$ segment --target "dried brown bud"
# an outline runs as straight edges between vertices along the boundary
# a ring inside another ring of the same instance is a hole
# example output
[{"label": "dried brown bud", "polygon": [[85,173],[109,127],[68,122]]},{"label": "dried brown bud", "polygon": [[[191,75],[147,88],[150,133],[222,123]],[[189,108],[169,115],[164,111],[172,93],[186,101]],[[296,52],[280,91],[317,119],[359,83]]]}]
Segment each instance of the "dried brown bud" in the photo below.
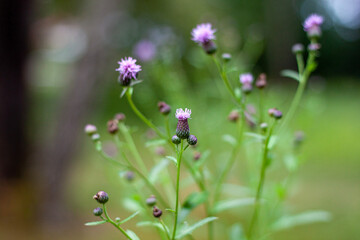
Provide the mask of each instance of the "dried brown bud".
[{"label": "dried brown bud", "polygon": [[118,132],[118,120],[114,119],[116,120],[109,120],[107,124],[107,127],[109,128],[107,128],[109,133],[112,134],[114,134]]},{"label": "dried brown bud", "polygon": [[162,211],[158,208],[155,206],[153,208],[153,216],[157,218],[161,217],[162,213]]},{"label": "dried brown bud", "polygon": [[257,80],[255,85],[256,85],[257,88],[262,89],[266,87],[267,83],[267,79],[266,74],[262,73],[263,74],[260,74]]},{"label": "dried brown bud", "polygon": [[195,152],[193,157],[195,161],[199,160],[201,157],[201,153],[199,152]]},{"label": "dried brown bud", "polygon": [[159,110],[161,114],[166,115],[168,115],[170,113],[171,109],[171,107],[167,104],[164,102],[159,102],[158,105]]},{"label": "dried brown bud", "polygon": [[238,120],[240,116],[238,111],[237,110],[233,110],[233,112],[232,110],[228,116],[228,120],[232,122],[237,122],[237,120]]}]

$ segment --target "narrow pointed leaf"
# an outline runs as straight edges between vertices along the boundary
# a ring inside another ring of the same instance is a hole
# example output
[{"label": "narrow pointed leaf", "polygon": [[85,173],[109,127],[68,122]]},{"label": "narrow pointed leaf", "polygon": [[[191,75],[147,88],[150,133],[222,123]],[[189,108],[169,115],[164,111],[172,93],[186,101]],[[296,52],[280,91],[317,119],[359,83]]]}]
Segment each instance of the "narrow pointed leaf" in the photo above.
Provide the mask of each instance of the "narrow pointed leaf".
[{"label": "narrow pointed leaf", "polygon": [[237,140],[232,136],[228,134],[226,134],[222,136],[222,138],[224,141],[229,143],[233,146],[235,146],[237,142]]},{"label": "narrow pointed leaf", "polygon": [[155,146],[163,145],[167,143],[168,142],[164,139],[157,139],[155,140],[147,141],[145,144],[146,147]]},{"label": "narrow pointed leaf", "polygon": [[94,226],[102,224],[108,222],[104,220],[101,221],[97,221],[85,223],[85,226]]},{"label": "narrow pointed leaf", "polygon": [[288,77],[298,81],[300,81],[298,72],[291,70],[282,70],[280,74],[285,77]]},{"label": "narrow pointed leaf", "polygon": [[136,212],[125,219],[120,222],[119,224],[122,224],[130,220],[140,213],[140,211],[138,211]]},{"label": "narrow pointed leaf", "polygon": [[151,183],[155,183],[160,175],[161,171],[168,166],[169,162],[169,160],[168,159],[164,159],[161,161],[152,168],[149,174],[149,176],[148,178]]},{"label": "narrow pointed leaf", "polygon": [[166,156],[166,158],[174,162],[177,167],[177,159],[174,157],[170,156]]},{"label": "narrow pointed leaf", "polygon": [[193,231],[202,226],[208,223],[209,222],[213,221],[219,218],[215,217],[209,217],[204,219],[203,219],[196,223],[186,228],[180,233],[176,236],[176,239],[180,239],[185,236],[192,233]]},{"label": "narrow pointed leaf", "polygon": [[130,236],[132,240],[140,240],[140,238],[132,231],[128,229],[127,231],[126,229],[126,233]]},{"label": "narrow pointed leaf", "polygon": [[236,207],[239,207],[253,205],[255,201],[254,198],[240,198],[242,199],[224,200],[219,202],[214,205],[213,210],[214,213],[218,213],[227,210],[232,209]]}]

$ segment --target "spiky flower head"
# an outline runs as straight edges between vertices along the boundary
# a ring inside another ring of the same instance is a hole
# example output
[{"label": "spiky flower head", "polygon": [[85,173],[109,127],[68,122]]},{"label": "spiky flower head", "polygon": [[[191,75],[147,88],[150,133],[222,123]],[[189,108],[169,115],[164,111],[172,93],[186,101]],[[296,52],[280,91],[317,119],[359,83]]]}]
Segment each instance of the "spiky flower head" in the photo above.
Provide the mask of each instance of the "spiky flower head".
[{"label": "spiky flower head", "polygon": [[198,25],[197,26],[197,27],[193,29],[191,33],[193,41],[201,45],[202,45],[212,40],[215,40],[216,38],[214,34],[216,31],[216,29],[212,29],[212,25],[209,23],[203,23]]},{"label": "spiky flower head", "polygon": [[93,214],[96,216],[101,216],[103,212],[103,209],[99,207],[98,207],[93,210]]},{"label": "spiky flower head", "polygon": [[193,29],[191,33],[192,35],[192,40],[202,46],[206,53],[208,54],[212,54],[216,52],[217,48],[215,43],[212,41],[216,39],[216,38],[214,34],[216,31],[215,29],[212,29],[212,25],[209,23],[205,23],[197,25],[197,27]]},{"label": "spiky flower head", "polygon": [[313,28],[318,27],[320,27],[323,23],[324,20],[323,17],[317,14],[310,14],[312,15],[308,16],[304,22],[304,30],[307,32]]},{"label": "spiky flower head", "polygon": [[239,79],[240,79],[240,83],[243,84],[252,84],[253,80],[253,75],[250,73],[243,73],[245,74],[240,74]]},{"label": "spiky flower head", "polygon": [[120,65],[119,68],[115,69],[120,73],[119,79],[119,83],[124,86],[128,86],[130,83],[132,79],[136,79],[138,72],[142,71],[141,70],[141,66],[136,64],[136,61],[138,60],[131,58],[133,57],[126,57],[117,63]]},{"label": "spiky flower head", "polygon": [[180,144],[181,143],[181,139],[176,135],[174,135],[171,140],[172,142],[172,143],[176,144]]},{"label": "spiky flower head", "polygon": [[324,20],[323,17],[317,14],[313,14],[306,18],[306,19],[304,22],[304,31],[306,31],[310,39],[311,38],[316,37],[320,37],[321,35],[321,26]]},{"label": "spiky flower head", "polygon": [[187,139],[188,144],[191,145],[196,145],[198,140],[197,141],[197,137],[194,135],[190,135]]},{"label": "spiky flower head", "polygon": [[185,107],[185,111],[181,108],[179,109],[177,109],[175,115],[178,120],[178,122],[176,130],[176,135],[181,139],[186,139],[189,137],[190,133],[188,122],[188,120],[186,119],[190,118],[191,112],[191,110],[186,108]]}]

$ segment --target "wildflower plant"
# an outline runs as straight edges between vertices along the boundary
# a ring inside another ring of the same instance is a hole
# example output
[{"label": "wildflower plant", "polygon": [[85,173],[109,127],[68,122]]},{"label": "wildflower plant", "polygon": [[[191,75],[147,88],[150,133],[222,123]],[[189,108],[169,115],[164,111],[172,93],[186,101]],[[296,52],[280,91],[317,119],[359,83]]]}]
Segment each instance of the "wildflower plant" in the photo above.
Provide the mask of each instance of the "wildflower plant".
[{"label": "wildflower plant", "polygon": [[[87,223],[88,226],[110,223],[128,239],[136,240],[140,239],[135,232],[140,230],[124,229],[123,224],[140,215],[143,220],[137,222],[137,227],[150,226],[157,231],[160,239],[174,240],[189,237],[199,228],[207,226],[207,233],[202,233],[203,239],[228,239],[223,232],[217,232],[218,224],[222,220],[218,214],[226,210],[241,207],[247,208],[252,212],[235,220],[230,230],[232,239],[270,239],[274,232],[299,224],[329,220],[329,215],[325,212],[308,212],[301,215],[290,216],[279,210],[285,199],[290,184],[288,180],[297,170],[300,163],[296,158],[305,134],[296,131],[291,160],[284,161],[288,168],[288,175],[285,181],[277,184],[277,196],[274,200],[270,195],[263,197],[267,192],[266,176],[270,166],[276,161],[276,146],[281,138],[286,138],[289,125],[295,114],[310,76],[317,66],[316,60],[321,46],[319,42],[323,20],[321,16],[313,14],[304,21],[304,28],[310,40],[307,50],[307,60],[304,59],[305,47],[301,44],[295,44],[292,49],[297,61],[298,71],[285,70],[280,74],[298,81],[298,87],[288,110],[284,111],[274,108],[266,109],[266,94],[268,83],[266,74],[262,73],[257,76],[251,73],[239,73],[239,79],[229,79],[226,65],[231,61],[231,53],[222,53],[220,59],[216,54],[217,48],[214,42],[216,31],[209,22],[199,25],[191,31],[192,40],[201,46],[213,61],[232,100],[228,103],[224,99],[224,104],[231,104],[234,109],[228,116],[228,120],[233,123],[235,136],[223,135],[224,140],[230,143],[232,147],[228,159],[222,160],[223,168],[209,170],[205,165],[212,159],[207,151],[192,150],[203,141],[192,134],[202,129],[190,129],[189,121],[196,121],[201,109],[179,108],[171,115],[172,107],[164,101],[157,103],[158,112],[164,117],[164,128],[159,128],[139,110],[132,99],[135,91],[134,85],[141,82],[137,79],[141,69],[136,59],[129,57],[122,58],[116,71],[119,72],[118,82],[123,89],[120,97],[125,97],[136,116],[158,136],[146,144],[157,146],[156,153],[160,156],[168,155],[160,161],[155,162],[153,167],[150,171],[139,152],[139,148],[135,142],[130,128],[131,123],[125,124],[125,113],[118,113],[107,124],[109,134],[113,137],[120,154],[119,159],[108,155],[104,151],[99,133],[94,125],[85,125],[85,131],[93,140],[96,150],[104,159],[120,168],[129,182],[138,181],[143,184],[134,185],[139,193],[139,198],[131,199],[137,208],[133,214],[123,220],[110,218],[107,208],[112,199],[106,192],[100,191],[92,197],[101,205],[92,211],[101,221]],[[255,166],[254,171],[249,168],[249,186],[246,198],[224,199],[225,186],[236,161],[244,161],[240,156],[240,152],[247,150],[244,142],[250,138],[257,142],[257,150],[254,159],[248,160],[249,165]],[[187,172],[199,189],[184,198],[181,190],[183,170]],[[188,225],[190,213],[199,206],[204,206],[205,217],[194,224]],[[258,99],[258,105],[250,105],[250,94]],[[189,150],[193,152],[191,160],[184,152]],[[165,179],[160,185],[157,181],[160,174]],[[176,128],[172,128],[170,122],[177,121]],[[172,172],[174,166],[176,174]]]}]

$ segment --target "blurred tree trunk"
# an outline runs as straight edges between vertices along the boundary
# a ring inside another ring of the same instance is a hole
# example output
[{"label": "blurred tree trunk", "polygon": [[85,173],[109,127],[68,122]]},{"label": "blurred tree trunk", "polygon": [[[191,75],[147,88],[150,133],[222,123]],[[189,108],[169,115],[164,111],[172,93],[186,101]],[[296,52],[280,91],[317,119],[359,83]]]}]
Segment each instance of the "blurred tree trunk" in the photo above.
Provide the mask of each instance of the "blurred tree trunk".
[{"label": "blurred tree trunk", "polygon": [[57,122],[55,131],[49,130],[55,134],[42,145],[35,157],[37,163],[33,173],[37,179],[36,184],[39,187],[38,192],[39,199],[38,212],[40,219],[43,223],[58,227],[57,223],[67,223],[63,220],[68,220],[69,214],[64,203],[64,191],[66,175],[71,164],[77,147],[78,139],[82,136],[84,124],[87,115],[91,109],[92,101],[95,94],[96,84],[104,68],[108,54],[105,47],[103,32],[106,22],[105,16],[115,10],[120,1],[112,0],[105,0],[100,2],[96,0],[84,1],[85,6],[83,19],[83,27],[87,33],[88,45],[87,51],[78,63],[67,90],[59,106],[58,114],[55,118]]},{"label": "blurred tree trunk", "polygon": [[297,14],[293,6],[294,1],[284,0],[269,0],[264,2],[264,12],[266,24],[266,39],[267,45],[266,50],[266,54],[268,66],[268,74],[274,76],[278,77],[281,70],[295,67],[295,61],[291,49],[292,45],[300,41],[299,34],[303,26],[298,25]]}]

